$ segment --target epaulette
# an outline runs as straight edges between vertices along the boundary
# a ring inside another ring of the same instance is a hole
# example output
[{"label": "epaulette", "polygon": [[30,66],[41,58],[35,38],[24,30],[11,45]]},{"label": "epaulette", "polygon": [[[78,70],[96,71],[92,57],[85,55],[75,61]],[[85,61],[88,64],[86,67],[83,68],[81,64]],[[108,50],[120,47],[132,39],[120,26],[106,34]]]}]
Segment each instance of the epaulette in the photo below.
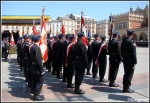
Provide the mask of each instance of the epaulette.
[{"label": "epaulette", "polygon": [[26,46],[28,46],[30,45],[26,43],[25,47]]}]

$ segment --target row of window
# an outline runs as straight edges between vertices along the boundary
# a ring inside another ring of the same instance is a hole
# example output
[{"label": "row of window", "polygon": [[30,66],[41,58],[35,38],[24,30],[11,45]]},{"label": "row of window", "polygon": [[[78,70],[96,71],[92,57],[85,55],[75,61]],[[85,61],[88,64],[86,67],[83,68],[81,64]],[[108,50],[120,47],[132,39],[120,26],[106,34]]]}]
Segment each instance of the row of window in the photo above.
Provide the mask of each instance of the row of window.
[{"label": "row of window", "polygon": [[126,30],[127,26],[127,22],[123,22],[121,23],[116,23],[115,26],[116,29],[120,29],[125,28]]},{"label": "row of window", "polygon": [[[18,26],[15,27],[13,26],[12,25],[11,29],[18,29]],[[5,29],[9,29],[11,27],[5,26]]]},{"label": "row of window", "polygon": [[[90,23],[92,22],[85,22],[85,24],[92,24]],[[81,22],[82,21],[77,21],[77,24],[80,24]],[[93,25],[96,23],[92,23]]]}]

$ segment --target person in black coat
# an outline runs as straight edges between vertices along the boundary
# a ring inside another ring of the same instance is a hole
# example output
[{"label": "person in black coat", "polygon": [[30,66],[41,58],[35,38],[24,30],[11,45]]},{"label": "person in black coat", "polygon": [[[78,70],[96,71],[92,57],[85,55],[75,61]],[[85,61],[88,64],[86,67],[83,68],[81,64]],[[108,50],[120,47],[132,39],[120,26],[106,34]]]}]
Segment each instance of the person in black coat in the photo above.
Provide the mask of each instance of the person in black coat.
[{"label": "person in black coat", "polygon": [[43,67],[42,60],[41,50],[39,46],[40,36],[41,35],[35,35],[34,38],[34,42],[35,42],[33,46],[30,48],[31,60],[32,61],[31,70],[33,75],[32,76],[32,88],[34,88],[34,93],[33,100],[43,100],[45,99],[43,95],[40,95],[41,90],[43,85],[44,79],[44,74],[45,72]]},{"label": "person in black coat", "polygon": [[90,71],[92,62],[92,55],[91,42],[91,38],[88,38],[88,48],[87,52],[88,62],[88,66],[86,75],[91,75]]},{"label": "person in black coat", "polygon": [[56,75],[57,64],[57,60],[56,55],[57,54],[56,51],[56,43],[58,40],[58,36],[54,36],[54,40],[51,45],[52,55],[53,63],[52,64],[53,68],[52,75]]},{"label": "person in black coat", "polygon": [[[108,54],[107,50],[106,38],[106,36],[101,36],[101,40],[102,40],[98,45],[100,54],[98,56],[99,70],[99,75],[100,77],[99,80],[100,78],[99,82],[108,82],[108,81],[104,79],[105,74],[106,72],[107,60],[107,56],[106,55]],[[101,52],[100,53],[100,48],[101,48]],[[106,44],[105,46],[102,45],[105,44]],[[102,48],[100,47],[104,47],[103,48]]]},{"label": "person in black coat", "polygon": [[83,43],[84,37],[85,36],[84,33],[79,33],[78,36],[78,40],[75,44],[74,48],[75,56],[76,56],[75,59],[74,63],[75,67],[76,74],[75,75],[75,88],[74,93],[77,94],[84,94],[85,92],[80,89],[80,86],[82,82],[84,76],[85,70],[85,68],[88,68],[88,64],[87,53],[85,44]]},{"label": "person in black coat", "polygon": [[67,49],[67,53],[66,57],[67,55],[66,59],[67,73],[67,87],[70,88],[74,88],[75,87],[74,84],[72,84],[73,75],[75,71],[74,62],[75,57],[74,48],[75,42],[74,44],[75,39],[74,35],[70,35],[72,36],[69,36],[69,41],[70,39],[69,44]]},{"label": "person in black coat", "polygon": [[132,77],[133,77],[135,66],[137,63],[136,49],[136,45],[132,40],[132,39],[134,36],[134,31],[132,30],[127,30],[127,37],[122,41],[121,46],[121,53],[123,60],[124,70],[123,85],[123,92],[126,93],[132,93],[135,91],[133,90],[130,89]]},{"label": "person in black coat", "polygon": [[98,49],[99,51],[98,44],[100,39],[99,35],[100,36],[99,34],[96,34],[94,35],[95,39],[92,43],[91,46],[92,51],[93,65],[92,69],[93,77],[93,78],[97,78],[98,68],[95,64],[96,59],[98,55]]},{"label": "person in black coat", "polygon": [[48,49],[48,58],[46,66],[48,70],[48,72],[51,72],[52,62],[52,54],[51,45],[53,41],[53,37],[51,37],[49,41],[48,39],[47,45]]},{"label": "person in black coat", "polygon": [[122,60],[122,58],[120,52],[120,48],[118,40],[117,42],[118,37],[118,33],[117,32],[113,34],[113,39],[111,41],[110,40],[108,44],[109,58],[110,63],[109,78],[110,80],[108,81],[110,81],[109,84],[110,87],[118,87],[119,85],[115,83],[116,78],[118,73],[119,65]]},{"label": "person in black coat", "polygon": [[62,82],[67,82],[67,68],[65,64],[66,60],[66,56],[67,48],[69,44],[69,38],[68,40],[69,34],[66,34],[66,40],[62,43],[63,55],[63,61],[62,59],[63,63],[63,78]]},{"label": "person in black coat", "polygon": [[[28,34],[26,34],[23,36],[24,40],[24,45],[22,49],[23,49],[24,53],[24,69],[25,77],[25,81],[28,82],[28,75],[30,60],[29,62],[30,58],[29,49],[30,41],[29,43],[30,39],[30,35]],[[30,87],[30,83],[28,86]]]},{"label": "person in black coat", "polygon": [[59,39],[56,43],[56,49],[57,55],[56,53],[57,63],[57,70],[56,68],[57,73],[57,77],[58,79],[62,79],[62,75],[60,74],[62,70],[62,59],[63,53],[62,44],[64,37],[64,36],[65,35],[61,34],[59,35],[58,36]]},{"label": "person in black coat", "polygon": [[23,65],[24,67],[23,62],[23,57],[24,59],[23,50],[24,38],[22,37],[20,45],[20,71],[24,70],[23,69]]}]

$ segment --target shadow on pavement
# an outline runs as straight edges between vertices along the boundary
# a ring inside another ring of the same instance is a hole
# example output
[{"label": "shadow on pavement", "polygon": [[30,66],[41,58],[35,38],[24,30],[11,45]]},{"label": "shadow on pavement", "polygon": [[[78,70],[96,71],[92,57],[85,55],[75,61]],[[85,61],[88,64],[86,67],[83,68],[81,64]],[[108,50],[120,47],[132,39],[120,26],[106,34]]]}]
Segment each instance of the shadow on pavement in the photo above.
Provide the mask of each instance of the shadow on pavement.
[{"label": "shadow on pavement", "polygon": [[8,83],[8,88],[12,88],[7,92],[10,93],[12,96],[22,98],[26,99],[24,98],[32,99],[32,95],[30,94],[30,90],[27,86],[27,85],[25,81],[22,77],[24,77],[22,73],[20,72],[19,65],[17,65],[16,60],[16,59],[11,58],[9,62],[8,61],[9,68],[8,66],[9,73],[9,77],[10,81],[9,82],[5,82],[7,85]]},{"label": "shadow on pavement", "polygon": [[108,97],[108,99],[116,100],[121,101],[127,101],[125,102],[129,101],[127,102],[132,102],[132,97],[128,96],[120,95],[113,94],[109,94]]}]

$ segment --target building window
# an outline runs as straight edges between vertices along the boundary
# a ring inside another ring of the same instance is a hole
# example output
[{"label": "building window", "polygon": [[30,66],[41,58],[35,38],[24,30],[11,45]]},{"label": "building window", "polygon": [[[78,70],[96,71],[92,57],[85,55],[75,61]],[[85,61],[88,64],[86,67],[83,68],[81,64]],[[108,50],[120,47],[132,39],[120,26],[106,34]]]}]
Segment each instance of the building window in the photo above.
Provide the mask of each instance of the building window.
[{"label": "building window", "polygon": [[61,33],[61,30],[60,31]]},{"label": "building window", "polygon": [[122,29],[122,23],[119,23],[119,29]]},{"label": "building window", "polygon": [[58,25],[57,26],[58,28]]},{"label": "building window", "polygon": [[91,32],[94,33],[94,30]]},{"label": "building window", "polygon": [[54,26],[54,25],[53,24],[53,26]]},{"label": "building window", "polygon": [[73,31],[73,28],[72,29]]},{"label": "building window", "polygon": [[87,22],[84,23],[87,24]]},{"label": "building window", "polygon": [[77,24],[80,24],[80,21],[77,21]]},{"label": "building window", "polygon": [[115,28],[118,29],[118,24],[115,24]]},{"label": "building window", "polygon": [[18,29],[18,26],[16,26],[16,29]]},{"label": "building window", "polygon": [[8,29],[8,26],[6,26],[6,29]]},{"label": "building window", "polygon": [[12,29],[14,29],[14,26],[12,26]]},{"label": "building window", "polygon": [[127,22],[123,22],[123,28],[127,28]]},{"label": "building window", "polygon": [[77,28],[80,28],[80,25],[77,25]]}]

